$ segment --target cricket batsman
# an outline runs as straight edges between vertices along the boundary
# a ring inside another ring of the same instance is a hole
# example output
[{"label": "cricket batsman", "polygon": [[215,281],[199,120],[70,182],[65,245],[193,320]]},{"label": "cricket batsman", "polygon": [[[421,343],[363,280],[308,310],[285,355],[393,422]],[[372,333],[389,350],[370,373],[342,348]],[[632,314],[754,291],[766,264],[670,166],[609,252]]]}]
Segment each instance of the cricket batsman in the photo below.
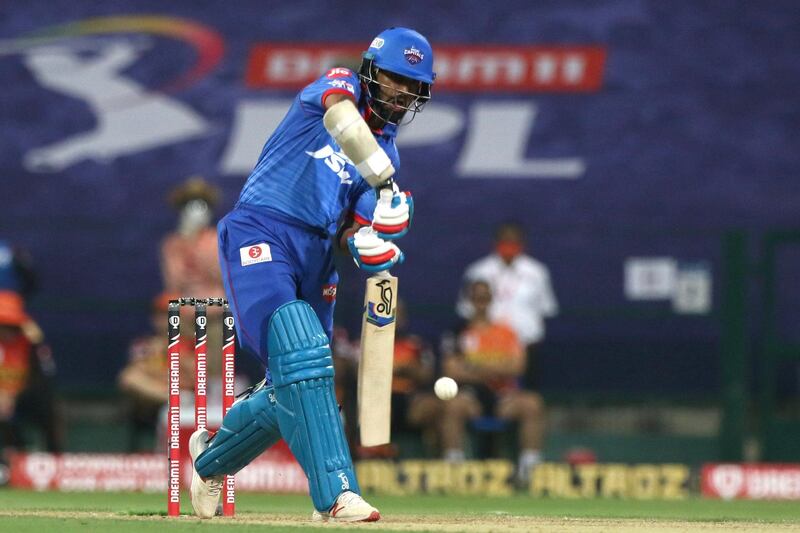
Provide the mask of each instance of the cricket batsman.
[{"label": "cricket batsman", "polygon": [[265,380],[232,406],[216,435],[198,429],[189,440],[194,469],[190,494],[196,515],[211,518],[218,506],[224,475],[234,474],[283,437],[308,478],[316,521],[378,521],[381,514],[361,497],[334,393],[334,372],[330,347],[338,275],[334,268],[333,245],[350,251],[358,267],[372,273],[385,270],[403,261],[403,254],[393,241],[406,233],[414,210],[411,195],[400,191],[393,179],[400,163],[395,141],[399,124],[409,122],[430,98],[434,80],[432,48],[426,38],[412,29],[392,27],[377,35],[364,54],[358,74],[346,68],[333,68],[300,91],[280,125],[268,140],[233,209],[218,225],[219,255],[226,294],[235,315],[241,347],[257,356],[267,368]]}]

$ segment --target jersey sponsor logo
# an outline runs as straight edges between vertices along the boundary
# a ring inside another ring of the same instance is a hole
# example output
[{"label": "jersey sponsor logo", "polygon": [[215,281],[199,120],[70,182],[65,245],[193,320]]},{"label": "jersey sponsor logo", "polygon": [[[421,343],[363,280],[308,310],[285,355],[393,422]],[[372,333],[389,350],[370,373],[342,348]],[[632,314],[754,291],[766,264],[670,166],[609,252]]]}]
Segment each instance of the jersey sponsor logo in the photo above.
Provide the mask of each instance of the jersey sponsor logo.
[{"label": "jersey sponsor logo", "polygon": [[404,50],[404,55],[406,59],[410,64],[415,65],[419,63],[424,59],[424,55],[421,51],[417,49],[412,46],[412,47]]},{"label": "jersey sponsor logo", "polygon": [[341,67],[336,67],[331,69],[326,73],[326,77],[331,78],[344,77],[348,77],[352,75],[352,71],[349,69]]},{"label": "jersey sponsor logo", "polygon": [[327,83],[332,87],[342,89],[344,89],[353,94],[355,93],[354,85],[343,79],[335,79]]},{"label": "jersey sponsor logo", "polygon": [[330,145],[326,146],[314,152],[306,151],[307,154],[316,159],[324,160],[325,164],[338,176],[342,185],[347,185],[352,184],[351,173],[345,169],[347,164],[353,165],[351,160],[341,151],[336,152]]},{"label": "jersey sponsor logo", "polygon": [[266,242],[248,246],[240,247],[240,254],[241,264],[243,267],[259,263],[272,261],[270,246]]},{"label": "jersey sponsor logo", "polygon": [[384,39],[376,37],[377,38],[374,38],[370,45],[370,49],[371,48],[379,49],[383,47],[384,43]]},{"label": "jersey sponsor logo", "polygon": [[327,284],[322,287],[322,293],[323,299],[329,303],[333,303],[335,301],[337,293],[337,284]]}]

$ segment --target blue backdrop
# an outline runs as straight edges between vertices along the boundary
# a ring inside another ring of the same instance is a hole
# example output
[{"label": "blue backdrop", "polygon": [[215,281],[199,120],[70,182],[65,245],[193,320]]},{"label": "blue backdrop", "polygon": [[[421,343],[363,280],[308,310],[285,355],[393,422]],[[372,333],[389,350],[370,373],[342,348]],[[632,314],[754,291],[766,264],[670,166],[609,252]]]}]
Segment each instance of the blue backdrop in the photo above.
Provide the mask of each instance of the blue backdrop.
[{"label": "blue backdrop", "polygon": [[[497,3],[433,1],[418,5],[378,2],[313,2],[269,3],[243,0],[229,5],[189,2],[52,0],[47,2],[6,2],[0,9],[0,236],[32,251],[42,278],[42,288],[30,305],[54,347],[64,385],[112,385],[130,339],[146,329],[149,300],[161,288],[156,249],[175,219],[164,199],[167,192],[191,174],[202,174],[224,190],[223,211],[232,205],[266,135],[295,91],[247,81],[249,68],[262,73],[281,65],[252,59],[253,46],[277,42],[303,51],[308,43],[367,44],[384,26],[413,26],[450,52],[462,45],[489,52],[506,46],[525,60],[542,47],[554,49],[560,76],[578,69],[576,91],[533,83],[503,88],[516,79],[509,69],[492,90],[491,72],[469,70],[465,57],[453,55],[430,107],[403,135],[401,183],[414,192],[419,207],[413,230],[402,242],[409,261],[396,271],[412,311],[412,326],[433,341],[453,320],[453,304],[464,265],[490,251],[493,226],[511,217],[528,227],[530,251],[550,267],[563,314],[552,321],[540,366],[545,389],[712,393],[718,387],[716,314],[676,315],[666,301],[627,301],[623,289],[624,261],[631,256],[670,257],[677,261],[709,265],[715,282],[714,307],[718,302],[721,235],[728,228],[741,227],[757,231],[796,224],[800,202],[798,132],[800,121],[800,15],[793,2],[511,1]],[[340,322],[355,328],[362,294],[361,277],[344,264],[338,302]],[[568,65],[576,46],[605,53],[595,88],[581,85],[581,57]],[[538,71],[525,62],[527,75],[547,75],[547,60],[539,55]]]}]

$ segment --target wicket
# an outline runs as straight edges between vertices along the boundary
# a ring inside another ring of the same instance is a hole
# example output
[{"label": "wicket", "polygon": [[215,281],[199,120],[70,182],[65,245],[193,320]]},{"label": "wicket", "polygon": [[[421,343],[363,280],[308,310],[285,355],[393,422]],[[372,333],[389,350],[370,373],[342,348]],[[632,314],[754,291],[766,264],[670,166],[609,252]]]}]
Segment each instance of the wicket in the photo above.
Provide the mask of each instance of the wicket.
[{"label": "wicket", "polygon": [[[233,315],[227,301],[222,298],[180,298],[169,302],[168,311],[169,408],[168,415],[169,434],[168,469],[168,516],[178,516],[180,512],[180,383],[180,309],[184,306],[194,306],[195,348],[195,388],[194,393],[195,429],[205,429],[207,421],[207,306],[221,306],[223,313],[222,328],[223,332],[222,355],[223,362],[222,371],[223,396],[222,401],[222,416],[226,415],[235,400],[235,350],[236,338]],[[235,511],[235,477],[229,474],[224,480],[222,498],[223,516],[233,516]]]}]

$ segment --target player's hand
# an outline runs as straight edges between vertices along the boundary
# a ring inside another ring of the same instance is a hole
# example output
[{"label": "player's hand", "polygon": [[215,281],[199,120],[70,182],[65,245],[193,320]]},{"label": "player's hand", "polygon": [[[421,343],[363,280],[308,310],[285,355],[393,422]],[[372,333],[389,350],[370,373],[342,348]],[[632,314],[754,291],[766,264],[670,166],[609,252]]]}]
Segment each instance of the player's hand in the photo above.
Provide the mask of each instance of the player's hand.
[{"label": "player's hand", "polygon": [[414,208],[413,199],[409,191],[400,191],[395,183],[392,188],[385,188],[380,190],[380,194],[373,217],[372,227],[382,239],[393,240],[401,237],[406,234],[413,215]]},{"label": "player's hand", "polygon": [[396,245],[381,238],[372,227],[363,227],[348,239],[348,246],[356,264],[360,268],[368,272],[377,272],[389,269],[396,264],[404,262],[404,255]]}]

